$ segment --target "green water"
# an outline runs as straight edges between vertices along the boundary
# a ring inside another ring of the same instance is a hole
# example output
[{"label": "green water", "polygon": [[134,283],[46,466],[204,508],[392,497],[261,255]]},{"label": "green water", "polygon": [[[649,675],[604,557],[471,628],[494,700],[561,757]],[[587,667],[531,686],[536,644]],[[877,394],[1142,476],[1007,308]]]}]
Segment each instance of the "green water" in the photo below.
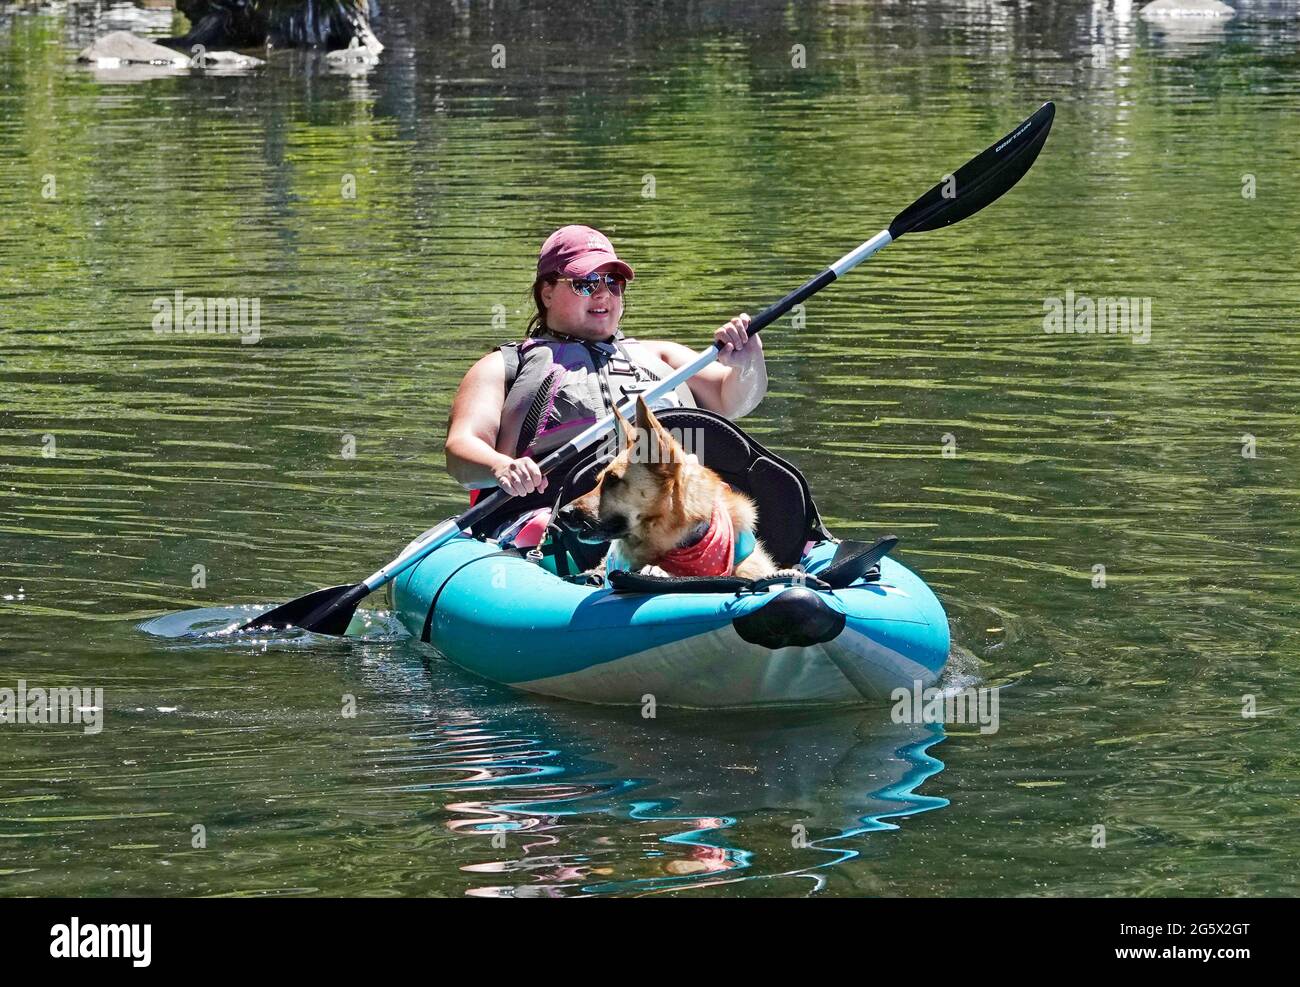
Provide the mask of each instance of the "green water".
[{"label": "green water", "polygon": [[[391,2],[378,31],[390,47],[370,74],[333,73],[315,56],[282,52],[250,76],[183,74],[126,82],[71,60],[104,27],[83,15],[0,13],[0,685],[103,687],[105,728],[0,724],[0,893],[247,895],[1271,895],[1300,893],[1298,554],[1297,252],[1300,29],[1291,4],[1243,2],[1230,25],[1189,33],[1148,28],[1127,5],[930,3],[597,5],[579,18],[560,5]],[[531,260],[546,233],[568,221],[601,226],[638,270],[623,328],[698,346],[731,313],[758,310],[885,225],[897,210],[1050,97],[1059,109],[1049,146],[1022,186],[968,224],[896,244],[808,304],[806,326],[765,333],[772,391],[745,427],[806,471],[831,530],[844,537],[901,534],[900,557],[930,580],[950,613],[961,670],[1003,690],[998,732],[893,726],[886,710],[658,717],[538,700],[480,682],[401,637],[382,613],[364,641],[197,644],[146,636],[142,621],[182,609],[277,601],[368,574],[424,527],[463,508],[464,495],[442,470],[441,446],[452,391],[472,359],[523,327]],[[156,334],[152,300],[186,295],[259,298],[262,339]],[[1149,298],[1151,337],[1044,333],[1044,300],[1065,294]]]}]

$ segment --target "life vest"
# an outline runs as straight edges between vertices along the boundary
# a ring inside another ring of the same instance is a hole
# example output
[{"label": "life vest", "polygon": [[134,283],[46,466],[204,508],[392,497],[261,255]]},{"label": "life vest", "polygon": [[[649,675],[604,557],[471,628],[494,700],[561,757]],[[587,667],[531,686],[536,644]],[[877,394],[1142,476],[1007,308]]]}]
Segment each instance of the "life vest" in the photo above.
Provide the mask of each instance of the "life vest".
[{"label": "life vest", "polygon": [[[609,342],[580,340],[545,332],[536,337],[498,347],[505,359],[507,391],[496,443],[497,451],[516,459],[527,455],[537,461],[596,421],[674,372],[673,368],[617,329]],[[697,407],[688,386],[684,383],[651,405],[654,410],[675,407]]]}]

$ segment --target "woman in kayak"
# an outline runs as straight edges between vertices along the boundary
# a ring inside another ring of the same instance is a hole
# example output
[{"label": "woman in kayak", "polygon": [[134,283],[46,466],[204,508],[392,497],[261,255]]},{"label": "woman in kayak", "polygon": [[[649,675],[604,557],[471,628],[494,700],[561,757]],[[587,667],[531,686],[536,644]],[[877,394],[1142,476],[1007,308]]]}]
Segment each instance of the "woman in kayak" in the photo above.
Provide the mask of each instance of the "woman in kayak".
[{"label": "woman in kayak", "polygon": [[[466,488],[498,486],[515,497],[547,490],[537,461],[612,410],[694,359],[697,353],[678,343],[625,337],[619,329],[625,287],[634,275],[632,268],[617,257],[608,238],[592,228],[574,225],[556,230],[541,247],[532,293],[536,306],[523,342],[502,344],[477,361],[462,380],[453,403],[445,446],[447,470]],[[749,315],[741,314],[718,328],[713,336],[722,351],[716,361],[654,405],[655,410],[676,406],[701,407],[739,419],[760,404],[768,385],[761,340],[748,334]]]}]

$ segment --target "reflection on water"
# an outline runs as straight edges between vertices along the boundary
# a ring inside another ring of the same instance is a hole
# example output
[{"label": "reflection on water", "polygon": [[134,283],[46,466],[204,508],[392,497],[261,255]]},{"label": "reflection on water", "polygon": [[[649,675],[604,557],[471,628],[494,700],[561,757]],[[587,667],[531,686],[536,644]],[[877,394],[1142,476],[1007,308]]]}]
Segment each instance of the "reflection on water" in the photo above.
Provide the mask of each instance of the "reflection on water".
[{"label": "reflection on water", "polygon": [[[104,733],[9,727],[0,742],[0,861],[5,893],[331,894],[598,893],[864,894],[1297,894],[1295,784],[1300,518],[1295,157],[1300,98],[1294,4],[1243,0],[1230,22],[1190,34],[1142,20],[1135,4],[1062,2],[625,3],[592,12],[606,42],[593,48],[555,3],[387,3],[381,61],[362,77],[332,72],[312,53],[280,53],[244,77],[184,75],[111,86],[72,60],[103,28],[90,4],[0,13],[0,681],[104,687]],[[441,470],[442,432],[455,384],[473,358],[521,327],[536,245],[562,221],[601,224],[638,269],[624,328],[697,346],[723,318],[778,297],[889,221],[897,210],[1048,97],[1059,104],[1051,144],[1023,185],[967,224],[895,244],[765,336],[773,390],[745,427],[805,470],[830,529],[845,537],[902,536],[901,556],[938,590],[953,621],[954,682],[1003,685],[1000,731],[947,730],[943,774],[920,785],[929,738],[904,736],[863,712],[770,721],[626,719],[499,691],[424,655],[373,611],[360,640],[178,638],[138,624],[196,608],[258,607],[370,573],[416,533],[463,508],[464,495]],[[153,332],[151,302],[175,293],[260,299],[261,341]],[[1151,339],[1043,332],[1044,300],[1066,294],[1149,299]],[[951,806],[886,825],[940,797]],[[506,69],[490,67],[491,44],[506,45]]]},{"label": "reflection on water", "polygon": [[[781,886],[784,893],[821,890],[827,870],[858,855],[864,834],[898,828],[901,818],[948,805],[945,798],[917,791],[944,766],[927,751],[944,738],[941,726],[891,723],[888,709],[787,710],[712,715],[666,710],[647,720],[638,709],[592,707],[521,697],[498,703],[436,704],[425,723],[412,730],[386,723],[396,733],[371,738],[372,782],[363,795],[377,801],[437,794],[446,828],[476,861],[459,865],[466,895],[501,897],[641,894],[700,889],[742,881]],[[402,646],[408,636],[392,614],[370,610],[356,621],[345,642],[294,630],[234,636],[229,629],[248,619],[247,608],[208,608],[165,615],[141,626],[168,654],[193,656],[238,647],[272,659],[293,660],[295,651],[334,652],[339,660],[376,647],[384,649],[415,699],[454,674],[433,657],[410,660],[418,645]],[[575,850],[574,834],[621,824],[632,829],[635,839],[605,838]],[[505,698],[510,692],[484,685],[481,692]]]},{"label": "reflection on water", "polygon": [[[469,772],[469,778],[437,787],[464,799],[449,803],[449,829],[484,836],[486,844],[505,850],[501,859],[469,864],[463,869],[474,875],[501,875],[467,890],[477,896],[553,896],[671,892],[748,881],[794,893],[822,889],[825,870],[857,855],[857,839],[873,831],[897,828],[899,819],[946,805],[947,800],[915,791],[944,766],[926,751],[943,737],[940,727],[892,725],[883,710],[869,712],[733,714],[710,718],[687,714],[644,721],[634,712],[573,712],[574,742],[595,752],[603,764],[593,769],[541,737],[533,741],[541,755],[527,763],[494,761],[480,770],[467,763],[448,767]],[[631,859],[615,840],[601,841],[579,853],[564,852],[573,830],[591,825],[595,815],[623,819],[635,827],[641,859]],[[504,728],[515,744],[522,732],[498,721],[487,732],[480,723],[452,731],[475,745],[490,745]]]}]

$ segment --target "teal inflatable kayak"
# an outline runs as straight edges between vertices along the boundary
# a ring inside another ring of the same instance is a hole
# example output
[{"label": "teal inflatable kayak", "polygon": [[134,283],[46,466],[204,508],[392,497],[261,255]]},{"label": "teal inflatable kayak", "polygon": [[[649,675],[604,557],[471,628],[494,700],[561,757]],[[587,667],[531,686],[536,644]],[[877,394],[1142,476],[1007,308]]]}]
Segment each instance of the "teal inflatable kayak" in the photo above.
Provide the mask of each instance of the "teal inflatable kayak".
[{"label": "teal inflatable kayak", "polygon": [[390,604],[410,633],[457,665],[487,679],[533,693],[601,704],[655,704],[702,708],[890,701],[893,690],[932,686],[944,668],[949,653],[949,628],[942,605],[922,579],[887,554],[898,539],[884,538],[871,545],[837,539],[824,527],[803,474],[724,417],[704,410],[678,408],[658,412],[660,425],[690,438],[699,460],[756,502],[757,536],[777,565],[807,574],[767,585],[731,578],[661,578],[615,572],[606,586],[591,587],[579,574],[599,561],[604,549],[556,542],[542,558],[502,546],[491,536],[513,517],[538,505],[557,506],[592,489],[602,464],[595,449],[542,494],[514,500],[470,531],[444,544],[389,584]]},{"label": "teal inflatable kayak", "polygon": [[[462,535],[441,548],[392,583],[391,604],[407,630],[458,666],[492,681],[534,693],[593,703],[640,704],[650,701],[670,706],[703,708],[858,702],[888,703],[893,689],[933,685],[947,661],[949,628],[942,606],[926,584],[906,567],[886,556],[875,571],[838,590],[818,590],[809,585],[779,585],[765,591],[644,593],[592,587],[567,581],[518,553],[504,552],[492,541]],[[838,547],[831,540],[813,544],[800,561],[811,576],[829,568]]]}]

